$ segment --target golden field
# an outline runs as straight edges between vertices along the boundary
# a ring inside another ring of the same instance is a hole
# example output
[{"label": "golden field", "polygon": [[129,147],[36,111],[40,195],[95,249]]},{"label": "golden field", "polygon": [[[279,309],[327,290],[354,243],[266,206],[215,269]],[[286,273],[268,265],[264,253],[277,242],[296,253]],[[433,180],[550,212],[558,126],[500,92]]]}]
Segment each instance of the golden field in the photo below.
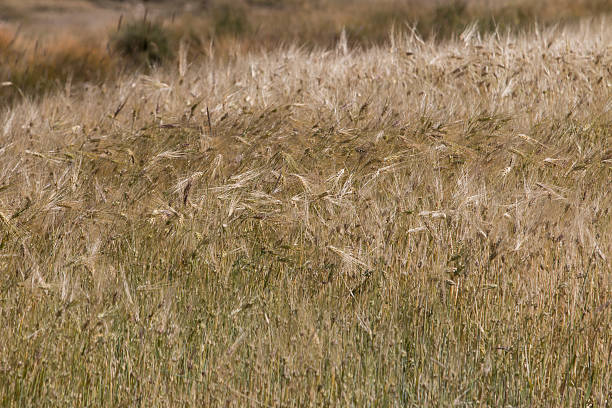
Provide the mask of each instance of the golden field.
[{"label": "golden field", "polygon": [[[395,26],[383,39],[356,40],[347,27],[331,39],[306,45],[291,41],[253,46],[252,32],[192,36],[193,28],[209,17],[205,10],[198,21],[176,16],[173,54],[158,64],[133,64],[105,47],[88,48],[77,41],[42,56],[27,35],[7,29],[0,51],[14,59],[1,60],[0,159],[0,385],[0,405],[9,406],[609,406],[612,400],[612,194],[612,34],[608,16],[569,11],[570,21],[504,32],[468,23],[446,37],[427,35],[415,25]],[[17,86],[18,75],[61,55],[72,60],[53,63]],[[252,5],[262,15],[296,9]],[[548,22],[545,6],[536,15]],[[74,67],[86,60],[88,70]]]}]

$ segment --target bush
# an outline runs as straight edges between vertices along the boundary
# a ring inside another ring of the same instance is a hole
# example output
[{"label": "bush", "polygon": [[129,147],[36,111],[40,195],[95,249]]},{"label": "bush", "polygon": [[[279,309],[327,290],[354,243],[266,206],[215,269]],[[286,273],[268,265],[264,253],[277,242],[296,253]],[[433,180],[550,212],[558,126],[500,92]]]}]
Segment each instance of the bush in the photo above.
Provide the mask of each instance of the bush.
[{"label": "bush", "polygon": [[431,33],[435,34],[438,38],[448,38],[460,34],[471,21],[472,17],[468,13],[467,4],[465,0],[454,0],[454,1],[438,5],[433,11],[432,15],[427,19],[420,20],[420,31],[426,36]]},{"label": "bush", "polygon": [[228,35],[232,35],[237,36],[245,34],[249,29],[249,25],[246,13],[243,7],[237,5],[225,4],[221,4],[213,9],[212,13],[215,35],[219,36]]},{"label": "bush", "polygon": [[161,24],[151,22],[143,19],[142,21],[132,22],[121,28],[114,36],[112,40],[113,49],[123,56],[128,58],[137,64],[157,65],[172,57],[172,53],[170,47],[170,34]]}]

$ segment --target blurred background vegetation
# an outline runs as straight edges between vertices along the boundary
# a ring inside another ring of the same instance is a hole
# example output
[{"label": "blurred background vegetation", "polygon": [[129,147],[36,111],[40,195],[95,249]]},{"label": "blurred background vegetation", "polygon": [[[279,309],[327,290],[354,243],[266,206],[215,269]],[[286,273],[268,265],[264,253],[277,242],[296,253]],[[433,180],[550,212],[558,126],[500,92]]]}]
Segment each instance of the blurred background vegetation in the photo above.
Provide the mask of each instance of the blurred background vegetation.
[{"label": "blurred background vegetation", "polygon": [[415,32],[424,39],[446,40],[460,35],[470,24],[475,23],[482,34],[494,32],[504,35],[509,32],[525,32],[540,27],[571,24],[583,18],[607,15],[612,12],[612,2],[605,0],[508,0],[504,1],[468,0],[442,0],[435,2],[420,0],[214,0],[185,1],[151,0],[144,2],[97,0],[27,1],[5,0],[0,16],[0,104],[9,104],[24,97],[35,97],[50,91],[105,80],[127,70],[143,70],[175,61],[179,42],[187,45],[190,58],[231,58],[237,51],[244,52],[263,50],[294,44],[308,48],[334,48],[344,30],[349,48],[386,44],[392,32]]}]

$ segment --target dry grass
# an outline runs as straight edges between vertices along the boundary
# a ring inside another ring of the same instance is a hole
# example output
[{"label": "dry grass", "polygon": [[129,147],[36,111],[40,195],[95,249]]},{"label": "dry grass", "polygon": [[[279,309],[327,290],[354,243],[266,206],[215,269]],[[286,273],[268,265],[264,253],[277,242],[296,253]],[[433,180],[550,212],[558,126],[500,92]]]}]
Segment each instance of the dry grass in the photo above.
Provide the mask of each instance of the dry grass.
[{"label": "dry grass", "polygon": [[0,404],[7,406],[39,405],[54,406],[438,406],[461,405],[516,406],[607,406],[612,399],[611,339],[612,175],[610,74],[612,32],[604,22],[519,36],[481,38],[468,29],[459,40],[436,45],[413,36],[396,37],[390,46],[354,51],[342,43],[332,51],[307,51],[291,47],[266,53],[239,54],[229,63],[212,59],[191,65],[183,48],[176,64],[145,76],[133,75],[74,93],[63,92],[20,103],[0,113],[0,268]]},{"label": "dry grass", "polygon": [[10,103],[21,98],[35,98],[42,94],[116,78],[116,73],[125,70],[146,69],[172,58],[182,41],[190,57],[205,56],[230,60],[240,53],[269,51],[288,44],[296,44],[309,50],[332,47],[345,35],[349,47],[369,47],[373,45],[388,45],[390,32],[413,31],[423,38],[441,41],[457,37],[475,21],[480,33],[498,32],[503,34],[533,32],[536,26],[545,27],[571,24],[583,18],[605,15],[612,12],[612,5],[606,0],[542,0],[538,1],[512,0],[490,2],[482,0],[443,0],[436,2],[420,0],[379,0],[375,2],[363,0],[260,0],[156,1],[146,5],[128,2],[72,0],[6,0],[0,19],[6,19],[7,24],[0,20],[0,82],[12,84],[0,88],[0,104]]},{"label": "dry grass", "polygon": [[112,77],[120,64],[108,54],[101,41],[92,37],[78,38],[73,35],[63,35],[49,38],[44,41],[26,37],[20,34],[18,29],[0,29],[0,81],[4,84],[0,90],[0,104],[11,103],[18,100],[56,91],[60,89],[70,93],[73,84],[79,86],[88,82],[99,83],[104,80]]},{"label": "dry grass", "polygon": [[198,33],[219,39],[225,37],[234,37],[240,40],[243,48],[258,49],[290,43],[296,43],[309,47],[326,47],[336,42],[344,29],[348,37],[349,45],[365,46],[386,44],[392,29],[404,31],[408,25],[423,38],[434,38],[438,40],[445,40],[458,35],[472,22],[478,21],[480,32],[532,31],[537,23],[544,26],[570,23],[586,17],[591,17],[612,12],[612,4],[606,0],[539,0],[535,1],[521,0],[490,1],[482,0],[443,0],[437,1],[415,0],[317,0],[313,1],[285,0],[212,0],[205,2],[208,6],[194,18],[187,18]]}]

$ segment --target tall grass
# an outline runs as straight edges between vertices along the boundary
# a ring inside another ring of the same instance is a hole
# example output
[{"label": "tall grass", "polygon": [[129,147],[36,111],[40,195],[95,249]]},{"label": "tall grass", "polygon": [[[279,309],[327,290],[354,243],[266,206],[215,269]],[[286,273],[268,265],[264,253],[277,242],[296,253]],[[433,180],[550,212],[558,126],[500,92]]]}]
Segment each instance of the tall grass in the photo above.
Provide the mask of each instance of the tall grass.
[{"label": "tall grass", "polygon": [[606,24],[585,25],[510,36],[481,36],[471,29],[455,40],[441,44],[411,35],[395,36],[392,45],[355,50],[341,43],[337,49],[312,51],[291,47],[263,53],[237,54],[230,62],[210,58],[193,65],[183,50],[176,63],[144,75],[135,74],[69,94],[64,92],[21,102],[0,113],[0,285],[0,404],[7,406],[41,405],[52,406],[438,406],[461,405],[518,406],[604,406],[611,401],[611,307],[612,199],[608,189],[612,173],[609,31]]},{"label": "tall grass", "polygon": [[392,0],[367,1],[363,0],[321,0],[314,2],[303,2],[291,0],[263,1],[237,1],[213,0],[200,20],[201,31],[220,37],[229,36],[238,37],[251,46],[267,46],[293,42],[312,47],[328,46],[337,41],[343,29],[348,36],[349,44],[363,46],[388,43],[390,30],[404,30],[408,26],[423,38],[434,38],[441,41],[457,36],[471,24],[477,21],[480,33],[498,32],[502,33],[532,31],[537,24],[545,26],[575,22],[582,18],[612,13],[612,4],[604,0],[583,0],[579,1],[559,0],[482,2],[477,0],[412,1]]},{"label": "tall grass", "polygon": [[[13,28],[0,28],[0,80],[4,84],[0,89],[0,104],[10,104],[23,98],[34,98],[47,93],[111,79],[124,70],[146,71],[149,67],[175,61],[180,47],[186,48],[187,55],[232,59],[236,53],[259,52],[290,44],[297,44],[307,49],[330,48],[344,38],[349,47],[368,47],[374,45],[388,45],[391,32],[414,32],[424,39],[434,39],[439,42],[458,37],[473,23],[480,35],[495,32],[502,34],[532,32],[538,27],[572,25],[582,18],[589,18],[612,12],[612,6],[606,0],[548,1],[529,2],[520,0],[489,3],[472,0],[446,0],[438,2],[385,0],[375,2],[360,0],[319,0],[313,3],[294,0],[235,1],[213,0],[203,2],[189,13],[176,12],[182,2],[155,2],[153,19],[132,16],[124,25],[122,11],[130,10],[117,7],[119,30],[109,29],[106,38],[88,32],[76,24],[67,34],[44,36],[27,33],[32,28],[27,16],[48,6],[34,2],[8,1],[3,15],[13,22]],[[67,4],[65,9],[78,8],[77,4]],[[96,13],[95,1],[89,12]],[[15,27],[26,26],[22,33]]]},{"label": "tall grass", "polygon": [[4,84],[0,91],[0,104],[11,103],[24,97],[30,97],[60,90],[69,92],[70,87],[88,82],[98,83],[113,76],[113,72],[117,69],[118,64],[96,40],[91,38],[79,39],[73,36],[65,35],[45,41],[27,38],[21,34],[18,30],[0,29],[0,80]]}]

